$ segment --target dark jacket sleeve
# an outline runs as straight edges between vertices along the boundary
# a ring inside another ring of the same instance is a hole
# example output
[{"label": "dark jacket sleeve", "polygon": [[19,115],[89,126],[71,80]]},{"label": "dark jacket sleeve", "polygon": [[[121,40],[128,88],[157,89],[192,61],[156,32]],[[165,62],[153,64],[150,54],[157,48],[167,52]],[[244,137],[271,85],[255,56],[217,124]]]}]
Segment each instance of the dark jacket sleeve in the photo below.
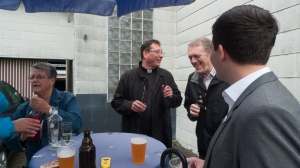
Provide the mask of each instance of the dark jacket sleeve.
[{"label": "dark jacket sleeve", "polygon": [[197,92],[196,88],[194,88],[193,83],[190,81],[193,74],[193,73],[189,75],[187,84],[185,92],[185,97],[184,106],[187,111],[187,115],[190,120],[193,121],[197,121],[198,117],[193,117],[190,113],[190,106],[196,102],[196,97],[193,96],[193,92]]},{"label": "dark jacket sleeve", "polygon": [[208,127],[210,127],[212,131],[210,134],[213,135],[218,128],[221,123],[221,122],[228,112],[228,105],[225,101],[222,95],[222,92],[228,88],[229,86],[230,85],[224,82],[222,82],[218,85],[220,86],[217,88],[216,96],[213,100],[209,100],[212,101],[213,107],[209,108],[211,114],[210,115],[211,123],[206,123]]},{"label": "dark jacket sleeve", "polygon": [[132,113],[131,107],[133,103],[133,101],[127,99],[127,98],[130,93],[128,93],[126,81],[128,81],[128,76],[126,73],[121,76],[121,77],[116,90],[115,93],[113,100],[111,102],[111,107],[118,113],[122,115],[131,115]]},{"label": "dark jacket sleeve", "polygon": [[178,88],[171,73],[169,75],[171,76],[167,79],[171,80],[169,81],[170,85],[171,89],[172,87],[173,95],[171,101],[171,108],[176,108],[180,106],[182,102],[182,98],[181,93]]}]

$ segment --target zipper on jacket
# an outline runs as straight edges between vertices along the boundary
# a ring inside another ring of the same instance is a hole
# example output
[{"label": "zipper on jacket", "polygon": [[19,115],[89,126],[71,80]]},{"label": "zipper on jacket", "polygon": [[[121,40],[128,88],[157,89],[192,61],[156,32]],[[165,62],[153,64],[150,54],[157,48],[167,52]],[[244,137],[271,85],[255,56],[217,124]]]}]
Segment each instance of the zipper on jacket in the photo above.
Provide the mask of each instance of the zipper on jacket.
[{"label": "zipper on jacket", "polygon": [[[144,103],[144,99],[146,84],[145,79],[144,77],[144,82],[143,80],[144,85],[142,97],[142,103]],[[139,117],[138,133],[139,134],[140,133],[140,129],[141,117],[141,111]],[[157,76],[157,77],[153,86],[153,91],[155,86],[157,82],[157,81],[160,76]]]},{"label": "zipper on jacket", "polygon": [[[144,102],[145,88],[146,88],[145,77],[143,82],[144,84],[143,90],[142,99],[141,98],[143,104]],[[140,111],[139,120],[138,131],[138,135],[140,133],[140,129],[141,117],[141,113]]]},{"label": "zipper on jacket", "polygon": [[154,89],[155,85],[157,81],[160,76],[157,76],[156,80],[153,86],[153,91]]}]

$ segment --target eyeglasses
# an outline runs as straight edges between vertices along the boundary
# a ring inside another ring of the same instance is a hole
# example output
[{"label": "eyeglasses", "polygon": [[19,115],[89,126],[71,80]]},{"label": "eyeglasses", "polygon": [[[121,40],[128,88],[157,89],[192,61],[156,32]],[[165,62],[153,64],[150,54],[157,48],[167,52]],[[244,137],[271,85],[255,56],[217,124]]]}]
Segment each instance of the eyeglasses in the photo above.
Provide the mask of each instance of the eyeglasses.
[{"label": "eyeglasses", "polygon": [[47,79],[49,78],[44,76],[38,75],[36,76],[31,76],[27,78],[31,81],[34,80],[35,77],[37,80]]},{"label": "eyeglasses", "polygon": [[156,54],[160,54],[165,55],[165,53],[160,50],[156,50],[152,51],[148,50],[148,52],[155,52]]}]

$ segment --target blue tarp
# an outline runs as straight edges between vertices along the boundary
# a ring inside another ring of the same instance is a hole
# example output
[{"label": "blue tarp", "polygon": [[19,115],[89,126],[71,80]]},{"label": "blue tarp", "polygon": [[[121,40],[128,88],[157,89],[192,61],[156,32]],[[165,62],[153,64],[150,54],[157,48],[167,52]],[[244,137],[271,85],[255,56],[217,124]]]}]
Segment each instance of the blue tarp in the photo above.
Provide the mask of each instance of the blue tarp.
[{"label": "blue tarp", "polygon": [[116,0],[23,0],[25,8],[25,11],[29,13],[38,12],[64,12],[85,13],[98,15],[105,16],[109,16],[113,13],[114,7],[116,3]]},{"label": "blue tarp", "polygon": [[19,7],[21,0],[0,0],[0,9],[11,10],[17,10]]},{"label": "blue tarp", "polygon": [[[66,12],[83,13],[99,15],[104,16],[109,16],[113,13],[114,7],[117,3],[118,7],[118,17],[132,12],[149,8],[165,7],[170,6],[183,5],[190,4],[196,0],[23,0],[24,5],[25,7],[25,11],[29,13],[40,12]],[[0,9],[11,10],[17,10],[20,4],[21,0],[0,0]]]},{"label": "blue tarp", "polygon": [[191,3],[195,1],[196,0],[117,0],[118,8],[118,15],[119,17],[126,14],[136,11],[150,8],[154,8],[171,6],[186,5]]}]

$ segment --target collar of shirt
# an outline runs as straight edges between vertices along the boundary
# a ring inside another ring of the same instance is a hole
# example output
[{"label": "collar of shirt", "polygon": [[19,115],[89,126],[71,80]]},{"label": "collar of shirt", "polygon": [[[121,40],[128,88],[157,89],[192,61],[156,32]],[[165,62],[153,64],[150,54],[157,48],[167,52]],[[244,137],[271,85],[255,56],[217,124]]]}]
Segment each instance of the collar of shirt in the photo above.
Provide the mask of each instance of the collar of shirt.
[{"label": "collar of shirt", "polygon": [[210,83],[216,74],[216,70],[213,68],[215,67],[213,67],[208,75],[203,75],[205,74],[200,75],[202,79],[204,84],[205,84],[207,90]]},{"label": "collar of shirt", "polygon": [[236,82],[233,84],[228,88],[222,92],[222,96],[223,96],[225,101],[229,106],[228,112],[229,112],[236,101],[245,89],[253,82],[262,75],[271,71],[268,67],[266,67],[252,73]]},{"label": "collar of shirt", "polygon": [[212,78],[216,75],[216,71],[214,67],[213,67],[208,75],[202,74],[199,75],[200,77],[204,79],[207,78],[212,77]]}]

